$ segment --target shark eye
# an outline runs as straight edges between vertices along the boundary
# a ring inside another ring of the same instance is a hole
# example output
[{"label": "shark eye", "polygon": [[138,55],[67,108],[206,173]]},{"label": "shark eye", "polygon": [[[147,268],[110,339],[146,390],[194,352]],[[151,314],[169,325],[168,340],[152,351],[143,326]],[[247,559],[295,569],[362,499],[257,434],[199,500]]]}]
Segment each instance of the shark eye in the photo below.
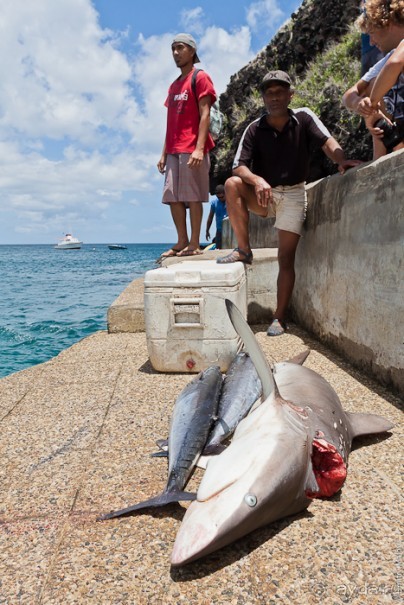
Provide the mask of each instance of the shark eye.
[{"label": "shark eye", "polygon": [[255,495],[251,494],[246,494],[244,498],[244,500],[249,507],[254,507],[257,503],[257,499]]}]

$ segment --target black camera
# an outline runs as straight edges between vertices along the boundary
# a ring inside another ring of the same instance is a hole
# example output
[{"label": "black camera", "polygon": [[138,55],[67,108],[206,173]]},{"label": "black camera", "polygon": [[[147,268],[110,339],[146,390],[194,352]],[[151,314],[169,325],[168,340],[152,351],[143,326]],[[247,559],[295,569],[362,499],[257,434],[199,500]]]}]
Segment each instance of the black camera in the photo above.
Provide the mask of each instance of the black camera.
[{"label": "black camera", "polygon": [[384,118],[380,118],[374,125],[374,127],[377,127],[383,130],[384,134],[383,138],[381,140],[386,148],[387,150],[391,150],[403,140],[403,135],[401,131],[395,123],[391,124]]}]

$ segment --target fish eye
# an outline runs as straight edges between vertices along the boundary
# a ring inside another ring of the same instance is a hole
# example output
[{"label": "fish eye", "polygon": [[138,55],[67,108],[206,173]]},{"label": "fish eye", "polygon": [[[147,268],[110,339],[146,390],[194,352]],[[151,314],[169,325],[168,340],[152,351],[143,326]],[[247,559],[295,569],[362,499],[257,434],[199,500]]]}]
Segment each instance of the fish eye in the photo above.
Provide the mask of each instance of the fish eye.
[{"label": "fish eye", "polygon": [[255,495],[251,494],[246,494],[244,498],[244,500],[249,507],[254,507],[257,503],[257,498]]}]

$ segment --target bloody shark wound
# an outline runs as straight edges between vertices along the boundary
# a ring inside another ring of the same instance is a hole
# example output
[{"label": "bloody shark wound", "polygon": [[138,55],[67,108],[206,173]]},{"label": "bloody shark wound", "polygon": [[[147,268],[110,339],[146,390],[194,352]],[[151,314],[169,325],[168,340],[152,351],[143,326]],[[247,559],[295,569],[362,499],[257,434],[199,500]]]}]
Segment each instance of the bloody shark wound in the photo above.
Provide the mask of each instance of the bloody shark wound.
[{"label": "bloody shark wound", "polygon": [[222,453],[210,459],[194,500],[186,512],[176,538],[171,559],[172,566],[180,566],[213,552],[231,543],[259,527],[306,509],[314,497],[330,497],[341,488],[346,478],[348,458],[353,440],[357,436],[388,431],[393,427],[392,423],[377,415],[344,412],[338,397],[328,382],[315,372],[296,363],[282,362],[270,367],[251,330],[234,304],[226,300],[227,309],[231,320],[254,364],[262,384],[263,393],[262,402],[238,424],[230,444]]}]

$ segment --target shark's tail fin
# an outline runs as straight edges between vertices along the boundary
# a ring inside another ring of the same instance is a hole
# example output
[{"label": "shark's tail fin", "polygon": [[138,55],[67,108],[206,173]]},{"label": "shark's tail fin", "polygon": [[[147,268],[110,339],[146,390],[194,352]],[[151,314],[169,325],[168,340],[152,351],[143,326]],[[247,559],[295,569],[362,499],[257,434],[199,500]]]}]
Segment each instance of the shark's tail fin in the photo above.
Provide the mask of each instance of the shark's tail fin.
[{"label": "shark's tail fin", "polygon": [[245,349],[250,356],[255,367],[262,384],[263,394],[263,399],[266,399],[275,389],[275,387],[272,370],[252,331],[239,310],[233,302],[225,298],[226,307],[231,321],[236,331],[243,342]]},{"label": "shark's tail fin", "polygon": [[196,494],[194,493],[177,490],[168,492],[166,491],[159,495],[134,505],[127,508],[101,515],[96,519],[100,521],[129,515],[134,512],[148,508],[159,507],[172,503],[182,501],[196,500]]},{"label": "shark's tail fin", "polygon": [[363,435],[375,434],[385,432],[391,430],[394,426],[394,424],[388,420],[378,415],[366,413],[354,413],[346,412],[351,426],[352,438],[354,438]]}]

